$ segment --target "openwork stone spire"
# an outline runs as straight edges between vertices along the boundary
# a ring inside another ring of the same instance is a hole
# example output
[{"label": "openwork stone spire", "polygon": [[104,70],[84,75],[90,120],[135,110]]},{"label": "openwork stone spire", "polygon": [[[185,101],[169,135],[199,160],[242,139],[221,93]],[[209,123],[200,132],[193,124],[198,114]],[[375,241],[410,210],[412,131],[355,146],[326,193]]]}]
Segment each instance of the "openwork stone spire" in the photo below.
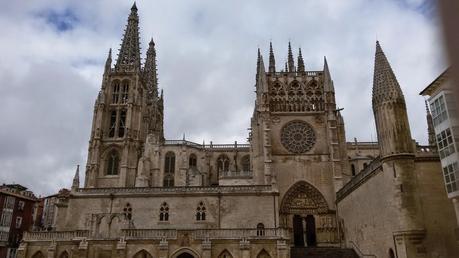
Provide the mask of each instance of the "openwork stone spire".
[{"label": "openwork stone spire", "polygon": [[301,48],[299,48],[298,63],[298,72],[305,72],[305,67],[304,62],[301,51]]},{"label": "openwork stone spire", "polygon": [[295,72],[295,69],[293,56],[291,47],[291,43],[289,41],[288,46],[288,72]]},{"label": "openwork stone spire", "polygon": [[73,179],[72,186],[72,190],[75,190],[79,188],[80,181],[79,178],[79,165],[77,165],[77,168]]},{"label": "openwork stone spire", "polygon": [[157,76],[156,55],[155,44],[153,40],[154,39],[151,39],[148,50],[147,51],[144,70],[146,85],[150,99],[156,99],[158,96],[158,85]]},{"label": "openwork stone spire", "polygon": [[275,59],[273,51],[272,42],[270,42],[270,46],[269,61],[269,72],[275,72]]},{"label": "openwork stone spire", "polygon": [[430,146],[436,146],[435,132],[434,129],[433,121],[431,113],[428,106],[428,102],[426,100],[425,102],[426,112],[426,116],[428,128],[428,142]]},{"label": "openwork stone spire", "polygon": [[139,31],[139,17],[138,17],[136,4],[134,3],[131,9],[131,12],[128,19],[128,23],[126,27],[124,36],[118,56],[117,62],[115,66],[116,70],[140,70],[140,54]]},{"label": "openwork stone spire", "polygon": [[374,68],[373,91],[373,107],[380,104],[384,102],[396,102],[405,103],[404,97],[402,91],[394,73],[380,45],[378,41],[376,43],[375,64]]},{"label": "openwork stone spire", "polygon": [[104,73],[106,74],[106,73],[110,72],[112,60],[112,50],[110,47],[107,59],[105,65],[105,69]]},{"label": "openwork stone spire", "polygon": [[334,87],[333,82],[331,78],[331,75],[329,69],[327,60],[325,56],[324,57],[324,66],[323,70],[324,74],[324,90],[327,91],[334,91]]}]

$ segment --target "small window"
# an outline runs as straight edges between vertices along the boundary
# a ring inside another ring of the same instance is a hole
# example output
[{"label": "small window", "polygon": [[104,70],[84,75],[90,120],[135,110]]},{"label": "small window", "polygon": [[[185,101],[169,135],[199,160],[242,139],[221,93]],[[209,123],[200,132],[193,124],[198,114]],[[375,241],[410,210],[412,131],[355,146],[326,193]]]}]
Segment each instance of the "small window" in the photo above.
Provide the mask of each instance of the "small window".
[{"label": "small window", "polygon": [[165,202],[164,201],[161,205],[160,209],[160,213],[159,220],[162,221],[169,221],[169,208],[167,203]]},{"label": "small window", "polygon": [[22,222],[22,217],[16,217],[16,229],[17,229],[21,228]]},{"label": "small window", "polygon": [[443,172],[445,184],[447,192],[447,193],[451,193],[457,191],[458,191],[459,178],[458,173],[458,168],[457,161],[453,163],[448,165],[444,167],[443,168]]},{"label": "small window", "polygon": [[351,164],[351,170],[352,176],[355,176],[356,175],[356,171],[355,166],[354,164]]},{"label": "small window", "polygon": [[198,205],[196,213],[196,220],[198,221],[202,221],[206,220],[206,208],[203,202],[201,201]]},{"label": "small window", "polygon": [[452,134],[450,128],[448,128],[436,135],[436,137],[440,158],[442,158],[442,159],[450,155],[455,152],[455,151]]},{"label": "small window", "polygon": [[126,110],[121,110],[120,113],[119,123],[118,132],[118,137],[124,137],[125,133],[126,125]]},{"label": "small window", "polygon": [[247,172],[251,171],[250,164],[250,156],[248,155],[244,155],[246,156],[243,156],[241,161],[242,165],[242,170],[243,172]]},{"label": "small window", "polygon": [[131,220],[132,218],[132,208],[130,204],[131,203],[127,203],[125,206],[125,208],[123,210],[123,214],[124,214],[126,219]]},{"label": "small window", "polygon": [[197,158],[195,154],[191,154],[189,158],[189,167],[192,168],[196,168],[197,166]]},{"label": "small window", "polygon": [[115,110],[113,110],[112,112],[111,110],[110,117],[109,134],[109,137],[112,138],[115,136],[116,118],[117,115]]},{"label": "small window", "polygon": [[18,204],[18,210],[23,211],[24,210],[25,202],[23,201],[19,201]]},{"label": "small window", "polygon": [[120,88],[120,82],[118,81],[114,81],[112,85],[112,104],[117,104],[119,100]]},{"label": "small window", "polygon": [[119,171],[119,157],[118,153],[114,150],[113,150],[108,154],[107,161],[107,175],[118,175]]},{"label": "small window", "polygon": [[121,97],[121,103],[127,103],[129,94],[129,81],[123,81]]},{"label": "small window", "polygon": [[228,172],[229,170],[229,158],[227,156],[223,155],[221,155],[217,160],[217,166],[218,172]]},{"label": "small window", "polygon": [[264,236],[265,234],[265,229],[264,224],[260,223],[258,223],[257,226],[257,236]]}]

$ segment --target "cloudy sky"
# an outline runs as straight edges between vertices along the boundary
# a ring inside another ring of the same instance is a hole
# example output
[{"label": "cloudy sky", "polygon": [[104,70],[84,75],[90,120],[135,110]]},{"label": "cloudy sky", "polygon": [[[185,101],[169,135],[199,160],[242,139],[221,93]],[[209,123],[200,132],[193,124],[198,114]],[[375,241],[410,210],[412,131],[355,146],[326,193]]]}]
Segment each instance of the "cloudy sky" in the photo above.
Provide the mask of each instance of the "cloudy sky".
[{"label": "cloudy sky", "polygon": [[[347,138],[351,141],[355,137],[363,141],[376,140],[371,104],[371,92],[375,39],[379,40],[397,76],[406,97],[413,138],[422,144],[426,143],[426,129],[424,99],[417,94],[447,67],[442,47],[441,32],[432,1],[418,0],[389,0],[385,1],[351,0],[323,1],[319,0],[277,1],[266,0],[252,1],[159,0],[149,1],[137,1],[140,16],[142,57],[150,37],[155,39],[158,55],[159,82],[165,93],[165,129],[167,139],[180,139],[185,132],[187,139],[195,141],[245,142],[254,100],[255,69],[257,48],[260,47],[267,63],[269,41],[272,40],[279,70],[286,59],[289,39],[297,55],[297,48],[301,46],[307,70],[320,70],[323,66],[323,56],[326,56],[334,80],[338,105],[344,108]],[[62,187],[70,187],[76,164],[85,165],[94,100],[100,87],[104,63],[109,48],[113,48],[116,56],[132,1],[101,0],[97,1],[27,0],[0,0],[0,50],[0,116],[2,120],[0,128],[0,183],[21,183],[41,195],[53,193]]]}]

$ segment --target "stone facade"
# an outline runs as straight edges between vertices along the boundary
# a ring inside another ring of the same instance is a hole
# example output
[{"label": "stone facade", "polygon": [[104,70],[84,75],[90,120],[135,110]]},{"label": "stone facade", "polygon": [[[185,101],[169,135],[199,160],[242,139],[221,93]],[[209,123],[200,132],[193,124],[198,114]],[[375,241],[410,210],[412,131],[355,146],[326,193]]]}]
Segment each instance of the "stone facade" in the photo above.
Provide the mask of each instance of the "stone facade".
[{"label": "stone facade", "polygon": [[[112,67],[111,50],[107,59],[101,90],[95,103],[84,186],[80,188],[79,171],[75,174],[70,195],[60,199],[56,205],[56,230],[51,232],[30,232],[26,234],[19,253],[20,257],[221,257],[264,258],[271,257],[288,258],[291,248],[318,247],[354,247],[349,243],[357,243],[369,251],[379,251],[372,242],[356,241],[356,235],[363,234],[362,239],[375,236],[375,242],[389,246],[394,233],[407,225],[425,238],[434,237],[440,230],[429,232],[436,222],[427,227],[416,219],[423,209],[430,209],[442,188],[429,192],[430,188],[410,182],[409,176],[418,166],[416,147],[411,139],[408,122],[383,136],[378,134],[383,143],[346,143],[344,122],[335,101],[335,90],[326,59],[321,71],[307,71],[300,51],[295,64],[290,43],[288,49],[288,60],[283,71],[276,71],[274,51],[270,45],[268,71],[266,71],[262,54],[258,52],[256,76],[256,97],[248,143],[210,144],[164,139],[163,125],[164,111],[164,93],[159,91],[156,70],[156,51],[153,39],[149,44],[144,65],[140,61],[140,55],[137,7],[133,4],[116,64]],[[397,195],[387,182],[391,173],[380,173],[383,177],[375,176],[382,190],[395,196],[388,198],[371,185],[374,181],[368,180],[359,187],[354,185],[356,179],[366,175],[376,162],[384,169],[390,169],[392,163],[403,174],[402,183],[406,183],[407,197]],[[387,221],[391,226],[357,230],[365,216],[377,210],[376,197],[395,208],[386,210],[392,216]],[[388,119],[376,125],[386,132],[399,115],[406,120],[406,107],[397,105],[398,114],[385,110],[375,112],[375,117]],[[428,152],[430,165],[421,167],[426,176],[437,173],[438,157],[434,152]],[[411,198],[423,191],[435,194],[426,205],[411,204]],[[393,147],[400,147],[400,153],[405,159],[379,159],[380,154],[390,155]],[[417,257],[409,254],[398,253],[399,257]],[[339,189],[346,190],[345,194],[336,195]],[[364,195],[369,196],[368,200],[359,200]],[[449,218],[449,210],[445,210],[445,218]],[[398,134],[395,140],[388,136]],[[438,251],[445,255],[450,251]]]}]

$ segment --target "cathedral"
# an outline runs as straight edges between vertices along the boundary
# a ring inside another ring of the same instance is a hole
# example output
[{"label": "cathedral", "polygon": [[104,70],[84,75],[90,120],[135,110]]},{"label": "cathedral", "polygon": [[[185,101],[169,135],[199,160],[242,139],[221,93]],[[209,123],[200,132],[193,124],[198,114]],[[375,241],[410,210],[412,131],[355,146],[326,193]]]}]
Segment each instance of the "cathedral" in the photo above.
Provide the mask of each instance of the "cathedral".
[{"label": "cathedral", "polygon": [[106,60],[101,89],[95,101],[84,182],[80,182],[78,168],[74,178],[70,194],[58,199],[55,231],[26,232],[18,251],[18,257],[54,257],[204,258],[375,257],[459,257],[459,246],[454,236],[455,214],[444,189],[441,166],[434,142],[427,146],[420,146],[411,137],[404,96],[380,44],[376,43],[373,91],[373,108],[379,142],[346,142],[344,122],[335,100],[335,89],[326,58],[321,71],[307,71],[300,50],[297,58],[288,44],[288,61],[282,70],[278,70],[272,45],[269,50],[268,66],[259,49],[256,72],[256,95],[247,143],[210,144],[164,139],[164,95],[158,84],[155,43],[151,40],[147,49],[145,61],[141,62],[138,9],[134,3],[131,9],[119,53],[113,65],[111,49]]}]

